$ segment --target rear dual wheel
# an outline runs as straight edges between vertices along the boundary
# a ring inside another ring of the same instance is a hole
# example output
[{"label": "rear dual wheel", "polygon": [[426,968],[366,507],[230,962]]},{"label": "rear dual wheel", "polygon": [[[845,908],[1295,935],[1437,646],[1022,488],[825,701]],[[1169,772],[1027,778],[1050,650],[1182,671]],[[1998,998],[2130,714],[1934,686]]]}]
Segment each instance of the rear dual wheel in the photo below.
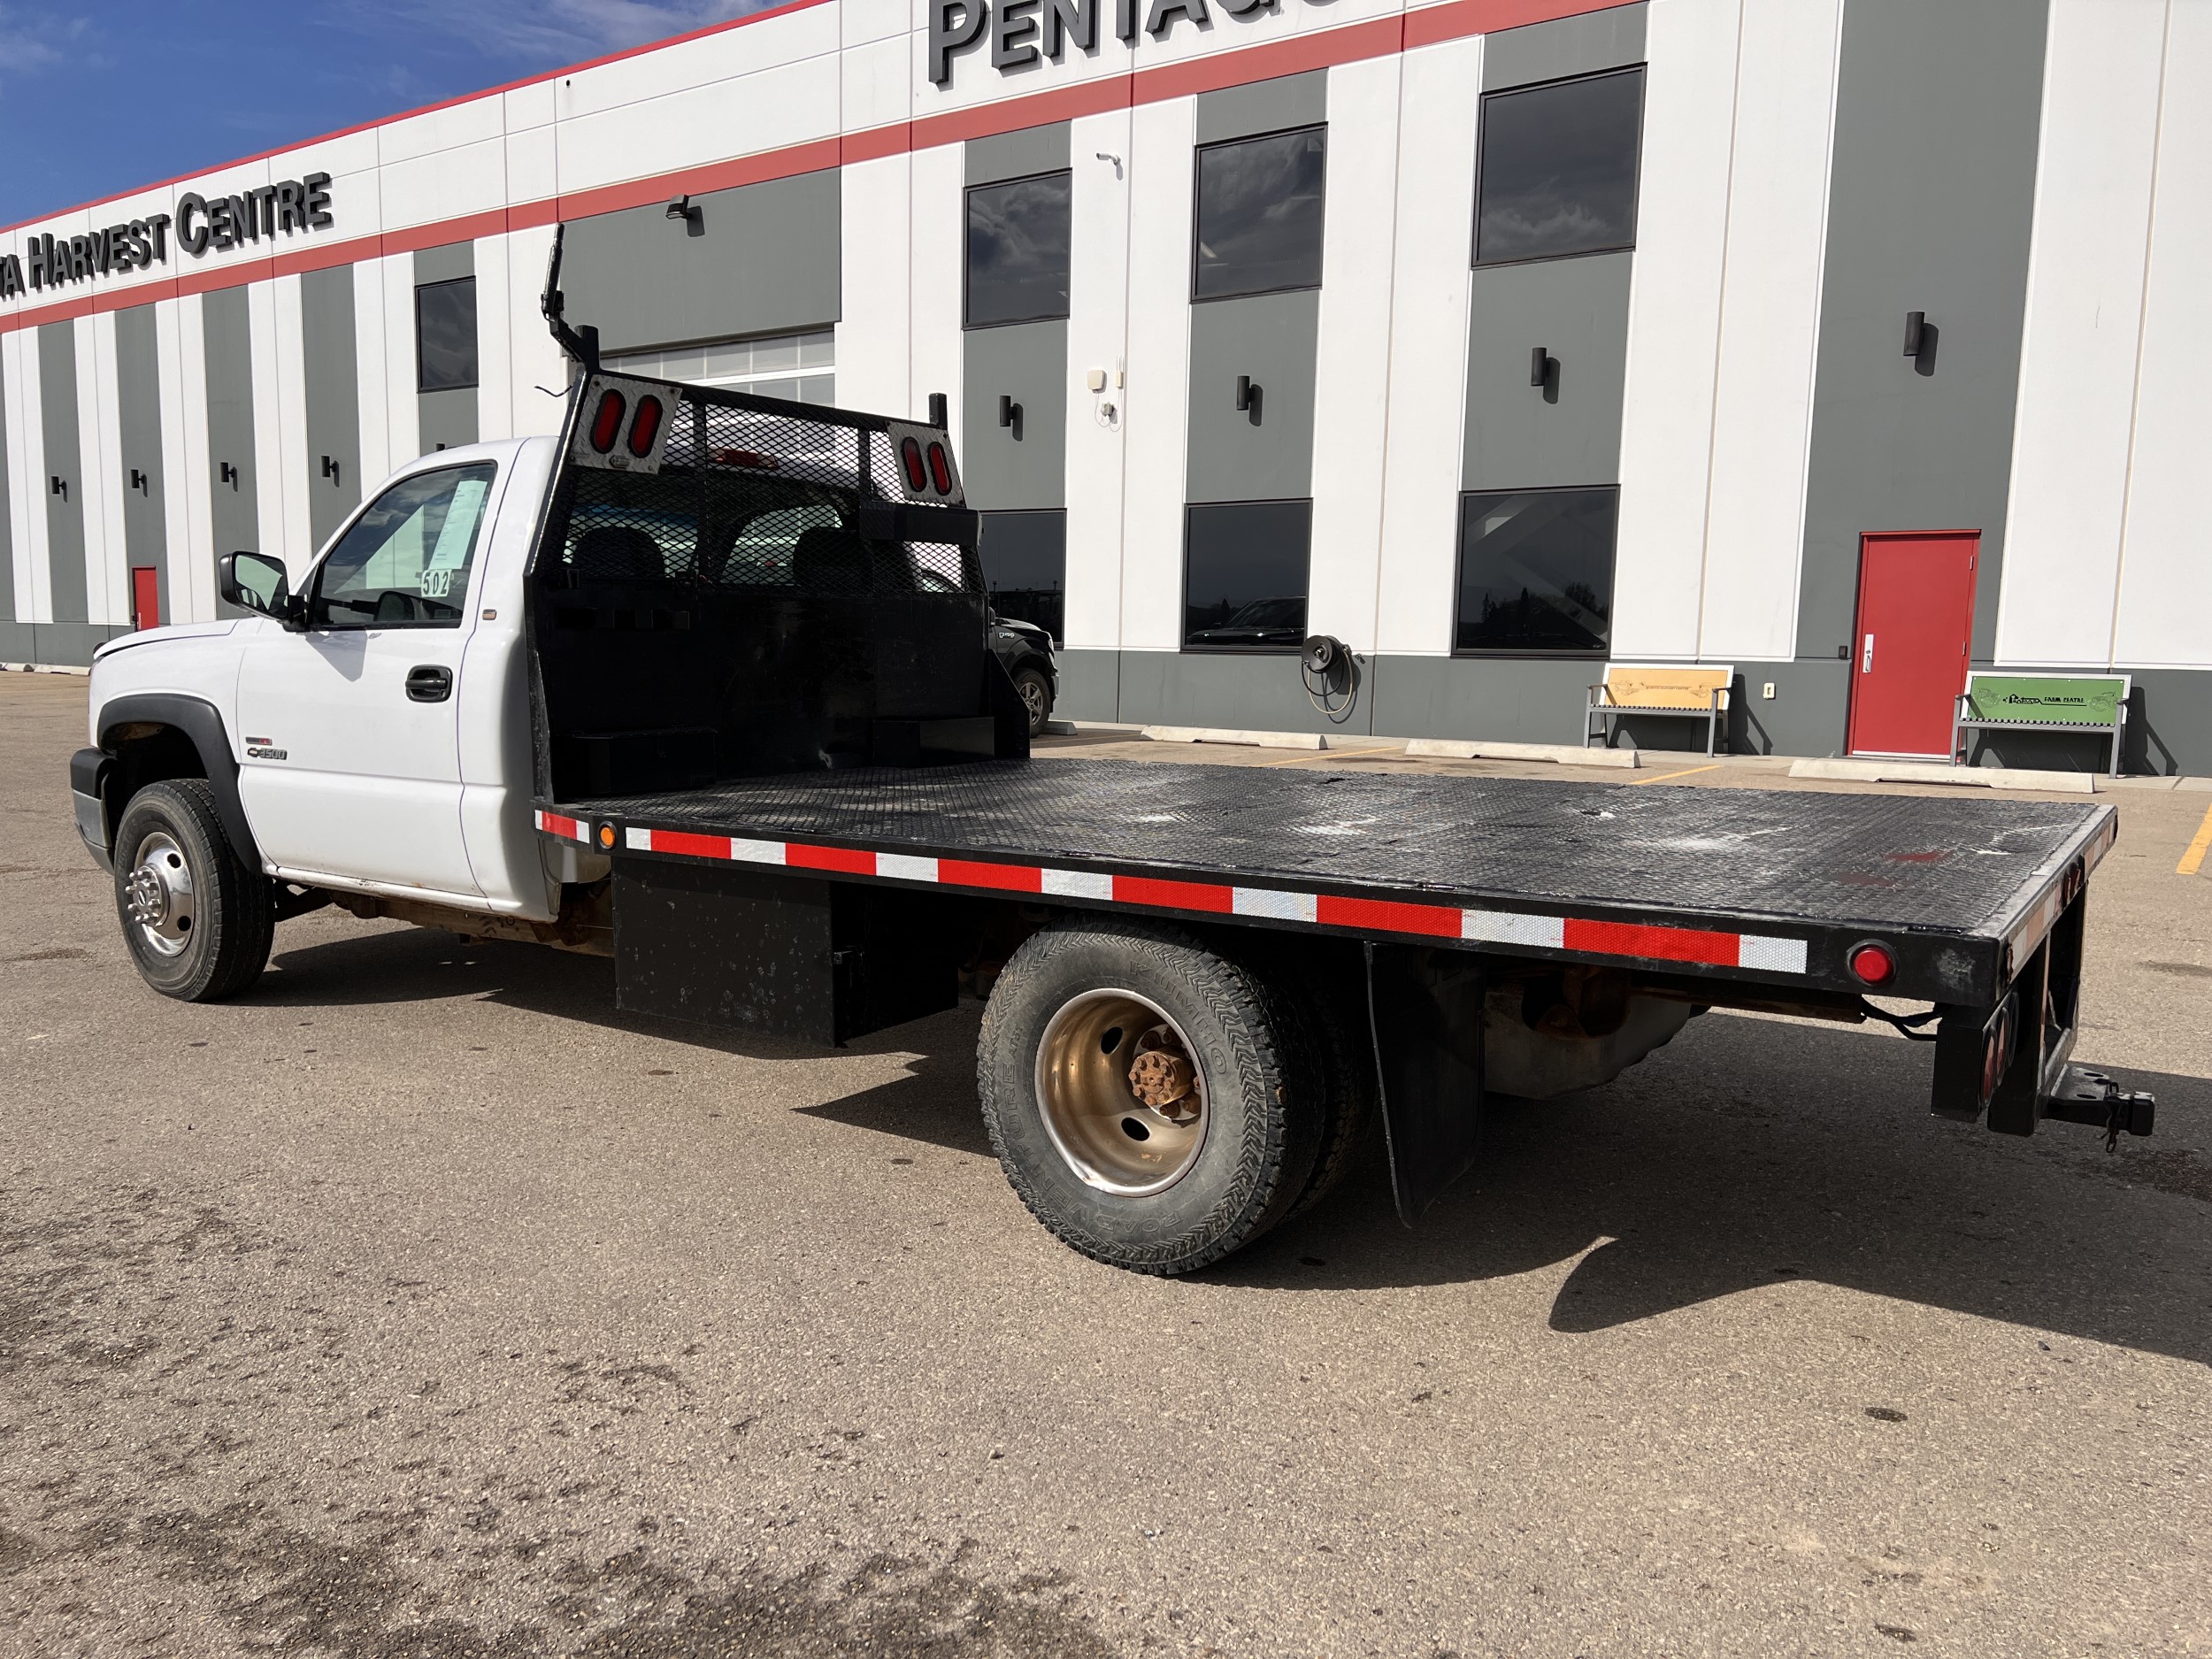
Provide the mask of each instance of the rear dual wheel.
[{"label": "rear dual wheel", "polygon": [[1166,1276],[1201,1269],[1249,1242],[1314,1197],[1317,1172],[1341,1173],[1340,1121],[1330,1112],[1329,1062],[1300,998],[1251,966],[1223,957],[1179,929],[1138,921],[1084,919],[1033,934],[1010,959],[994,987],[979,1043],[979,1087],[987,1128],[1011,1186],[1039,1220],[1071,1248],[1113,1265]]}]

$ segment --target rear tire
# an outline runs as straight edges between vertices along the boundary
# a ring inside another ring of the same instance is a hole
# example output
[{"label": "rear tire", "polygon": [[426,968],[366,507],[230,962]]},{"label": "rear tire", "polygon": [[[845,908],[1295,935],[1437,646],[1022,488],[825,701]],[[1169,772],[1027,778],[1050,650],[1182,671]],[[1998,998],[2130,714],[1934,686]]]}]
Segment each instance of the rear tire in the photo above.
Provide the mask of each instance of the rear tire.
[{"label": "rear tire", "polygon": [[270,880],[242,862],[223,829],[211,788],[204,780],[188,779],[151,784],[132,798],[118,827],[113,861],[116,903],[127,945],[142,978],[156,992],[182,1000],[207,1002],[234,995],[254,984],[267,964],[274,926],[274,893]]},{"label": "rear tire", "polygon": [[1318,1151],[1311,1177],[1289,1213],[1293,1218],[1308,1213],[1340,1186],[1362,1147],[1379,1110],[1376,1064],[1362,979],[1317,965],[1311,972],[1286,975],[1283,1001],[1308,1027],[1320,1080],[1321,1124]]},{"label": "rear tire", "polygon": [[[992,1142],[1012,1187],[1040,1221],[1071,1248],[1110,1264],[1160,1276],[1193,1272],[1250,1242],[1287,1215],[1309,1185],[1321,1139],[1320,1084],[1276,994],[1260,976],[1204,949],[1181,930],[1131,920],[1066,922],[1031,936],[1007,964],[990,995],[979,1044],[979,1090]],[[1128,1080],[1142,1060],[1155,1095],[1184,1087],[1188,1092],[1156,1108]]]}]

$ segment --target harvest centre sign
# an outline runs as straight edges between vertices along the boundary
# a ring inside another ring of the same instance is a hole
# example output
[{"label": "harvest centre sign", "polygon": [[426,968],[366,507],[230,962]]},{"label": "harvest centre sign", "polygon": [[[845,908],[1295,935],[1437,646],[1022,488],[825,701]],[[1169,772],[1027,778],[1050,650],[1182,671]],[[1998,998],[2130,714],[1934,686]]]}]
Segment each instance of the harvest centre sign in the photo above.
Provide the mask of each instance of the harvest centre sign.
[{"label": "harvest centre sign", "polygon": [[27,237],[23,254],[0,253],[0,301],[169,262],[171,245],[196,259],[211,249],[227,250],[252,242],[333,226],[328,173],[318,173],[213,198],[190,192],[178,197],[173,213],[156,213],[65,239],[42,234]]}]

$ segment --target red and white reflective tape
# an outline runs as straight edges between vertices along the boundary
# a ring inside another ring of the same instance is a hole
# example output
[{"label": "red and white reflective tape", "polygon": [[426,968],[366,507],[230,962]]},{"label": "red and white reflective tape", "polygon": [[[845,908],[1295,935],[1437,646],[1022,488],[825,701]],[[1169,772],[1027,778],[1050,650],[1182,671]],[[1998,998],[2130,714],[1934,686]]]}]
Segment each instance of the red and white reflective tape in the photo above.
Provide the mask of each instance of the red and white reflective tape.
[{"label": "red and white reflective tape", "polygon": [[1296,922],[1364,933],[1381,933],[1796,974],[1807,972],[1807,942],[1798,939],[1381,899],[1053,868],[1039,865],[878,852],[629,826],[625,845],[634,850],[887,879],[977,890],[1033,894],[1148,908]]},{"label": "red and white reflective tape", "polygon": [[589,846],[592,840],[589,826],[576,818],[536,809],[534,812],[535,826],[539,831]]}]

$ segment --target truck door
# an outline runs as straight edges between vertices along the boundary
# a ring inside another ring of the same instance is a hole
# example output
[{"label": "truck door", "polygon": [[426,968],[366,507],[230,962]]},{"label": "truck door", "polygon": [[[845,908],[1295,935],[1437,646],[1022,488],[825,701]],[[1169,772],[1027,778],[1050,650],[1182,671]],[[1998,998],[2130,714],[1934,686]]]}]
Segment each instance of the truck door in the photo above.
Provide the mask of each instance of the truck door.
[{"label": "truck door", "polygon": [[495,501],[498,467],[488,460],[413,473],[395,481],[358,517],[303,585],[307,630],[289,633],[270,620],[251,624],[237,685],[242,796],[264,855],[284,870],[394,884],[466,897],[481,895],[464,846],[456,682],[474,617],[472,603]]}]

